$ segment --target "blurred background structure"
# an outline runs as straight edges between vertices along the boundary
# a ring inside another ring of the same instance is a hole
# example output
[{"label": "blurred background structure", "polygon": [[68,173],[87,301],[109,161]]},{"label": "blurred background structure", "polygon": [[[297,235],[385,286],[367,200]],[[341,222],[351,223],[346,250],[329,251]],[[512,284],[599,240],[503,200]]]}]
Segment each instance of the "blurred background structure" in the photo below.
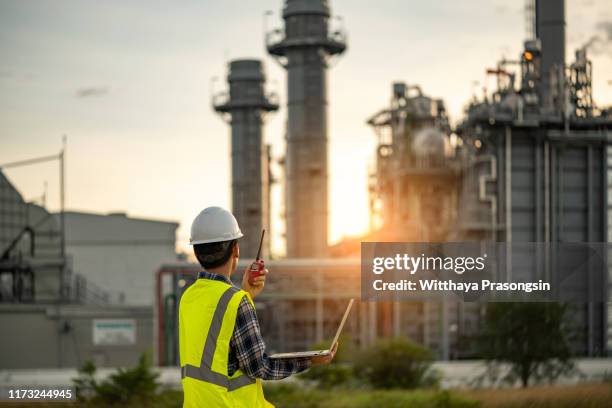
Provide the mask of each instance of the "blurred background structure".
[{"label": "blurred background structure", "polygon": [[[371,213],[375,229],[369,240],[428,242],[477,240],[515,242],[604,242],[608,240],[607,212],[609,207],[607,146],[610,141],[612,121],[609,111],[594,109],[590,90],[591,79],[586,47],[577,50],[575,62],[565,63],[565,4],[563,0],[534,2],[533,31],[537,37],[525,41],[524,52],[515,60],[503,60],[486,72],[496,79],[497,89],[470,103],[465,117],[451,134],[445,116],[443,103],[423,96],[418,86],[407,87],[404,83],[394,84],[391,106],[378,113],[368,121],[378,136],[377,161],[371,184]],[[469,357],[471,350],[460,347],[460,338],[477,330],[479,314],[475,305],[430,304],[441,329],[434,338],[441,340],[429,346],[438,350],[442,357],[458,356]],[[608,349],[608,306],[603,302],[582,305],[574,323],[581,334],[572,346],[578,355],[604,355]],[[395,304],[382,321],[400,321],[394,332],[387,330],[385,334],[403,334],[402,304]],[[534,260],[531,264],[513,266],[517,268],[539,268],[549,275],[555,267],[550,259]],[[512,273],[512,265],[506,265],[506,273]],[[422,336],[417,341],[428,344]]]},{"label": "blurred background structure", "polygon": [[292,258],[317,257],[327,257],[328,227],[328,199],[327,72],[330,62],[346,50],[346,36],[341,28],[330,30],[330,10],[327,0],[287,0],[283,10],[284,30],[277,29],[265,34],[268,53],[276,58],[287,69],[287,114],[285,176],[285,203],[287,256]]},{"label": "blurred background structure", "polygon": [[[287,257],[267,263],[272,272],[266,290],[257,300],[257,311],[270,352],[304,349],[333,335],[348,299],[360,296],[360,241],[444,242],[449,241],[555,242],[609,242],[610,187],[609,168],[612,158],[608,145],[612,140],[612,109],[598,108],[592,97],[592,78],[588,44],[576,51],[574,61],[565,61],[565,4],[564,0],[527,1],[528,34],[521,54],[486,70],[497,86],[470,101],[465,116],[452,127],[443,100],[427,94],[418,84],[398,81],[391,84],[390,104],[364,119],[376,134],[375,162],[369,178],[370,230],[367,235],[328,245],[327,69],[347,48],[347,35],[332,16],[327,0],[286,0],[283,9],[284,28],[266,33],[265,49],[287,69],[286,154],[284,158]],[[29,360],[12,360],[7,348],[0,348],[0,362],[7,368],[74,365],[91,355],[102,365],[119,365],[135,361],[139,352],[154,344],[158,365],[177,366],[177,309],[181,294],[193,281],[200,266],[178,259],[174,252],[175,223],[132,219],[120,214],[98,215],[63,212],[50,216],[43,207],[27,203],[0,172],[2,198],[0,202],[2,294],[0,309],[0,325],[16,328],[3,340],[15,346],[32,326],[40,330],[29,347],[38,351]],[[255,252],[260,229],[270,229],[271,156],[263,132],[265,114],[279,109],[275,96],[266,92],[263,64],[258,60],[238,59],[228,63],[229,92],[213,95],[213,109],[231,124],[232,207],[247,237],[241,243],[245,265]],[[461,341],[479,330],[483,309],[482,305],[444,302],[362,302],[352,313],[345,332],[361,348],[379,338],[404,336],[431,349],[439,360],[476,358],[473,350]],[[606,357],[612,349],[611,302],[580,304],[572,322],[579,332],[571,347],[577,356]],[[555,269],[552,257],[513,267]],[[109,239],[109,230],[127,240]],[[506,265],[505,273],[511,273],[513,265]]]},{"label": "blurred background structure", "polygon": [[0,170],[0,246],[2,253],[0,260],[0,323],[5,328],[0,353],[1,369],[75,367],[90,359],[102,366],[121,366],[134,363],[140,354],[151,348],[153,320],[154,283],[152,273],[161,263],[176,259],[175,240],[176,223],[128,218],[125,213],[104,215],[71,212],[49,213],[43,206],[25,201],[20,193]]},{"label": "blurred background structure", "polygon": [[[264,88],[265,78],[261,61],[244,59],[230,62],[228,76],[229,92],[216,94],[213,99],[213,106],[231,126],[232,202],[232,212],[239,220],[244,236],[241,242],[241,256],[254,258],[258,250],[260,233],[262,229],[270,230],[271,205],[270,188],[272,181],[270,166],[270,146],[264,143],[263,134],[263,121],[265,113],[277,110],[276,95],[272,94],[266,95]],[[262,247],[262,255],[268,258],[270,251],[269,238],[268,234]]]}]

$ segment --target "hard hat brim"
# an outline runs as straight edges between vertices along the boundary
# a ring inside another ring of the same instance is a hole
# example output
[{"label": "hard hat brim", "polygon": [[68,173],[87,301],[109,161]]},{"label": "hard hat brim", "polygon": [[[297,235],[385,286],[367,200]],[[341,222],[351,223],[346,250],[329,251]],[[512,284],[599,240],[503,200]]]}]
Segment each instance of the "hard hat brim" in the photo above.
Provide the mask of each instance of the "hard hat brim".
[{"label": "hard hat brim", "polygon": [[238,239],[243,237],[243,235],[240,231],[239,233],[235,234],[234,235],[229,237],[225,236],[223,237],[219,237],[203,240],[190,240],[189,245],[206,244],[204,243],[222,242],[229,241]]}]

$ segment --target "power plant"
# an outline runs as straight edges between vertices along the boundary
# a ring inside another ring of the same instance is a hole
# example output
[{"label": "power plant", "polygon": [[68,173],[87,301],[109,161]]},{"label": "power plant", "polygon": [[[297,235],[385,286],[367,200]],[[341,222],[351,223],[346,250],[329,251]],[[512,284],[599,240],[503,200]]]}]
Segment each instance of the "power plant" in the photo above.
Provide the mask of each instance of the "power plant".
[{"label": "power plant", "polygon": [[[365,120],[377,136],[376,163],[369,179],[371,230],[361,241],[441,242],[479,241],[498,242],[608,242],[609,189],[607,147],[611,140],[612,116],[609,110],[597,109],[592,99],[591,65],[586,46],[576,51],[576,61],[565,64],[565,1],[537,1],[528,6],[531,37],[526,39],[523,51],[516,60],[504,59],[485,72],[496,79],[497,89],[471,102],[463,120],[451,127],[443,99],[428,96],[417,84],[392,83],[391,103]],[[288,72],[286,188],[287,259],[270,263],[274,276],[267,292],[257,299],[259,315],[271,350],[301,349],[327,338],[337,323],[338,312],[349,298],[359,295],[359,240],[347,240],[336,245],[335,252],[349,259],[319,259],[330,248],[307,246],[324,242],[322,238],[326,217],[314,207],[326,186],[326,151],[324,58],[344,51],[344,34],[336,40],[329,40],[325,26],[329,14],[327,1],[286,1],[284,10],[285,32],[274,31],[267,35],[267,51],[281,60]],[[464,340],[478,332],[485,306],[479,303],[418,301],[410,302],[362,302],[351,316],[346,332],[361,347],[380,337],[405,336],[433,350],[441,360],[475,357],[474,351]],[[571,345],[576,356],[600,356],[608,354],[610,321],[607,302],[576,303],[572,324],[578,332]],[[555,269],[553,253],[514,268],[536,269],[549,276]],[[189,284],[195,270],[194,266],[166,265],[162,270]],[[160,327],[171,342],[172,322],[164,321]],[[514,266],[507,262],[502,272],[511,275]],[[172,356],[160,356],[160,360],[172,364]],[[170,308],[158,315],[172,315]]]},{"label": "power plant", "polygon": [[[451,122],[443,99],[412,83],[397,81],[390,85],[390,103],[360,120],[372,129],[376,138],[375,162],[368,180],[371,231],[358,239],[347,239],[331,247],[328,243],[328,139],[328,68],[347,50],[347,35],[333,16],[328,0],[285,0],[282,12],[284,28],[265,32],[265,50],[287,70],[286,124],[284,170],[286,258],[270,260],[270,241],[264,241],[264,257],[271,272],[262,295],[256,298],[257,313],[269,352],[305,349],[332,336],[349,298],[360,298],[360,242],[491,242],[526,243],[609,242],[611,206],[609,169],[612,159],[608,146],[612,141],[612,109],[599,108],[593,100],[591,64],[588,45],[578,49],[572,62],[565,61],[565,0],[535,0],[527,6],[529,26],[522,52],[513,59],[503,59],[482,72],[496,80],[497,88],[471,100],[463,118]],[[155,294],[154,312],[122,307],[103,313],[93,303],[108,305],[108,297],[91,284],[86,296],[59,296],[68,256],[63,256],[59,238],[61,220],[38,207],[30,207],[0,172],[0,242],[3,256],[0,260],[0,320],[13,324],[15,310],[34,306],[38,321],[47,322],[56,332],[64,353],[70,336],[82,335],[85,317],[130,318],[142,333],[152,334],[158,365],[178,365],[177,305],[184,290],[194,281],[201,266],[184,260],[160,259],[148,282]],[[240,242],[241,270],[254,258],[262,228],[270,231],[274,204],[271,199],[271,149],[264,135],[265,114],[279,110],[285,115],[276,96],[266,91],[263,61],[237,58],[228,64],[228,91],[213,95],[212,107],[231,127],[231,177],[232,209],[245,235]],[[478,358],[465,340],[479,331],[486,305],[475,303],[420,301],[360,302],[351,313],[344,333],[361,348],[383,337],[406,337],[431,349],[439,360]],[[612,310],[609,302],[576,302],[571,324],[578,331],[571,344],[575,356],[602,357],[612,352]],[[502,272],[510,274],[519,268],[536,269],[551,275],[556,269],[554,252],[517,266],[507,261]],[[167,235],[177,224],[149,220],[153,226],[145,230],[167,246]],[[89,347],[102,361],[124,363],[122,356],[103,352],[102,344]],[[69,318],[50,307],[70,303]],[[105,217],[137,229],[127,220],[111,214]],[[139,350],[146,345],[139,338],[128,345]],[[50,299],[42,296],[44,287],[56,294]],[[48,251],[38,251],[38,246],[48,245]],[[37,259],[39,253],[50,259]]]},{"label": "power plant", "polygon": [[[375,114],[368,122],[375,130],[378,140],[375,171],[371,176],[370,192],[371,212],[376,227],[371,236],[379,240],[426,242],[486,241],[511,243],[608,242],[609,189],[607,147],[611,140],[612,118],[609,111],[595,110],[590,90],[592,81],[586,47],[576,51],[576,61],[568,65],[565,61],[565,5],[563,0],[535,1],[534,33],[539,37],[525,41],[524,50],[516,60],[503,60],[486,72],[496,78],[497,90],[470,103],[466,116],[454,130],[449,129],[443,102],[423,95],[418,86],[394,83],[391,106]],[[581,334],[572,346],[577,355],[597,356],[608,351],[608,305],[602,301],[575,305],[577,310],[573,322]],[[453,330],[439,333],[444,345],[441,355],[447,358],[455,352],[460,338],[478,326],[478,306],[471,304],[430,304],[429,308],[438,309],[442,327],[452,326]],[[385,314],[387,333],[397,335],[406,303],[395,303]],[[550,254],[520,267],[540,271],[550,276],[558,265],[554,265],[555,255]],[[512,266],[508,260],[504,271],[509,276],[512,272]]]}]

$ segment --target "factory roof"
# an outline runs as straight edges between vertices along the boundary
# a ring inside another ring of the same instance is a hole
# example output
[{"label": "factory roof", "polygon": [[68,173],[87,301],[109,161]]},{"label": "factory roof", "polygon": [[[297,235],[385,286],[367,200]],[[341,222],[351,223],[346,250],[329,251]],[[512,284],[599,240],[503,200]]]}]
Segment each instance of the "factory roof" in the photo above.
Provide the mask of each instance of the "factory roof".
[{"label": "factory roof", "polygon": [[[66,233],[66,245],[111,245],[115,244],[152,245],[163,245],[167,244],[174,245],[176,229],[180,226],[177,222],[140,218],[133,218],[124,213],[117,213],[101,214],[72,211],[65,211]],[[54,215],[59,218],[59,213]]]}]

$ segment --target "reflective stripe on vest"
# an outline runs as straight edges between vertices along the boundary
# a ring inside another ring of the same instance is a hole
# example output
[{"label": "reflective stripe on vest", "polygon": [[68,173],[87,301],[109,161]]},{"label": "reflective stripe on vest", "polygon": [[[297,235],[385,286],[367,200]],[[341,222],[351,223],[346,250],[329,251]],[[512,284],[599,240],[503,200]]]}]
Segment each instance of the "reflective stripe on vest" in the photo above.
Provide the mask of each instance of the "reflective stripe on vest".
[{"label": "reflective stripe on vest", "polygon": [[211,369],[219,334],[221,330],[223,319],[232,296],[240,290],[234,287],[229,287],[222,295],[216,307],[205,343],[201,361],[200,367],[189,365],[181,366],[181,378],[187,377],[217,385],[232,391],[247,385],[254,384],[256,380],[244,375],[233,378],[229,378],[222,374],[215,372]]}]

